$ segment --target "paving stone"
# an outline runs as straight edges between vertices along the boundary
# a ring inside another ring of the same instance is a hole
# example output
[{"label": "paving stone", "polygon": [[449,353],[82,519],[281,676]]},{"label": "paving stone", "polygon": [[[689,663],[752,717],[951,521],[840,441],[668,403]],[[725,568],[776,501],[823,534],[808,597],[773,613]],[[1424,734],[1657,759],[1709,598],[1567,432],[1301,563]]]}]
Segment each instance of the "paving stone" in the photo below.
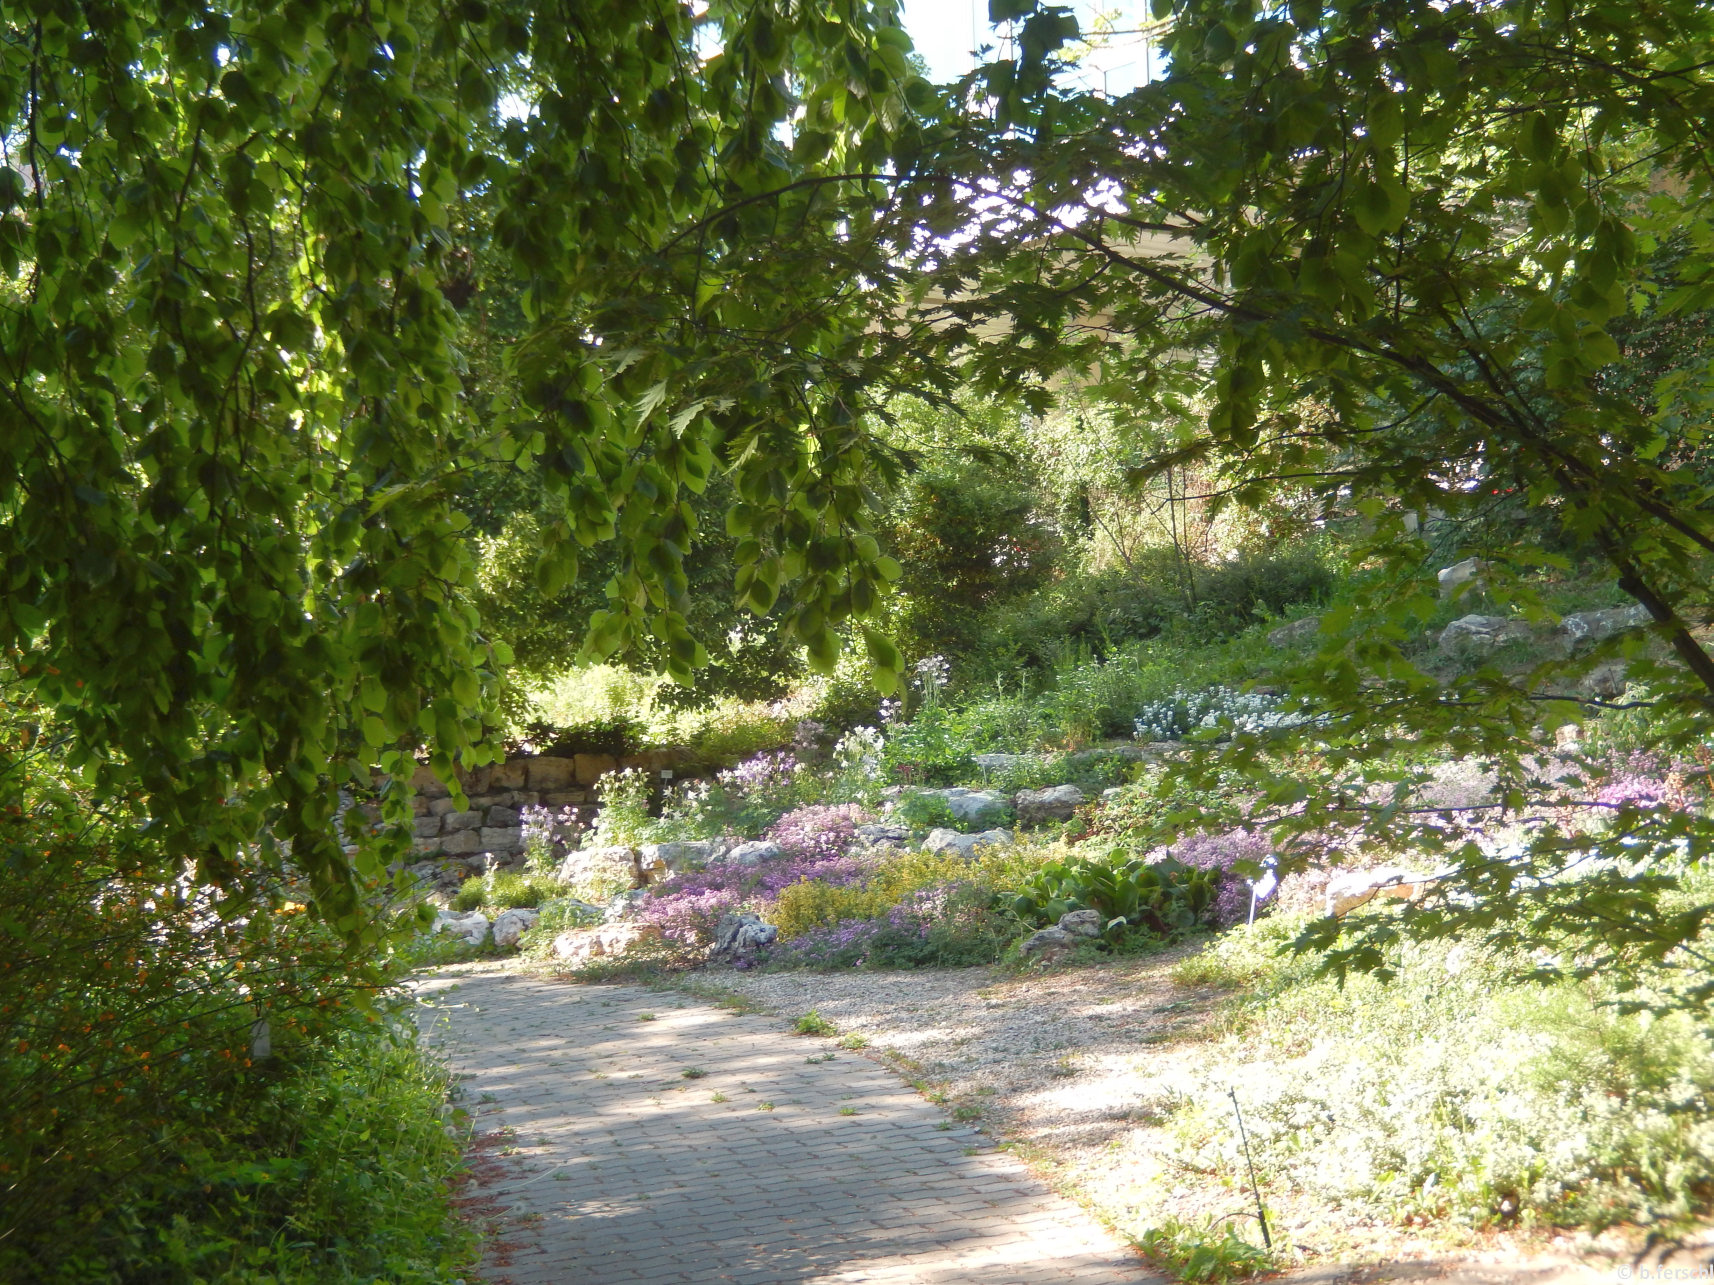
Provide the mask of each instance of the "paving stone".
[{"label": "paving stone", "polygon": [[[480,1129],[516,1128],[512,1171],[484,1189],[517,1221],[504,1233],[504,1255],[485,1264],[484,1279],[516,1285],[695,1285],[700,1282],[789,1282],[793,1285],[1114,1285],[1157,1281],[1131,1251],[1076,1206],[1052,1194],[1013,1157],[986,1149],[969,1156],[970,1130],[940,1131],[945,1113],[902,1088],[891,1070],[846,1050],[827,1063],[805,1064],[805,1056],[827,1051],[826,1042],[793,1037],[765,1016],[744,1016],[634,987],[569,985],[511,973],[429,977],[417,987],[425,1034],[461,1075],[466,1105],[494,1097],[478,1116]],[[689,1082],[678,1073],[693,1065],[708,1073]]]}]

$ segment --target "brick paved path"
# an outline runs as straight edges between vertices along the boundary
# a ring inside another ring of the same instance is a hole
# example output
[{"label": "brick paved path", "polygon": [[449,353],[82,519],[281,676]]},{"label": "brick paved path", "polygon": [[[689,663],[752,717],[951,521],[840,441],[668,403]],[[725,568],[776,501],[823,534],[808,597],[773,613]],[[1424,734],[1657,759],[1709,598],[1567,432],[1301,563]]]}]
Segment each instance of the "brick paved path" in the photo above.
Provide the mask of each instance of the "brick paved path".
[{"label": "brick paved path", "polygon": [[429,1037],[448,1053],[483,1130],[514,1129],[518,1170],[494,1182],[492,1192],[522,1224],[484,1269],[492,1285],[664,1285],[685,1282],[792,1283],[796,1285],[1114,1285],[1151,1280],[1131,1253],[1074,1205],[1051,1194],[1018,1163],[920,1098],[888,1070],[827,1040],[792,1036],[773,1018],[746,1016],[635,987],[569,985],[504,973],[428,979],[418,987]]}]

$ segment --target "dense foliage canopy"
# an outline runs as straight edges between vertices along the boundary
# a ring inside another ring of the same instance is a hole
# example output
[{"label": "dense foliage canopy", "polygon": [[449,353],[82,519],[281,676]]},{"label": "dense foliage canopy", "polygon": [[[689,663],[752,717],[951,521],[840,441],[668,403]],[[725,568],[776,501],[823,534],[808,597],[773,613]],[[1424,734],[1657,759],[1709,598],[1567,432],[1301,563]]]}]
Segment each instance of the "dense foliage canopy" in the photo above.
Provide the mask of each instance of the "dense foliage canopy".
[{"label": "dense foliage canopy", "polygon": [[[623,551],[590,636],[597,653],[656,638],[673,673],[687,677],[703,651],[688,630],[684,559],[699,518],[684,498],[728,470],[741,600],[765,610],[784,596],[794,634],[818,660],[831,657],[834,622],[869,607],[893,570],[864,531],[863,490],[872,467],[858,420],[867,311],[836,245],[874,212],[878,191],[861,179],[908,139],[921,90],[889,6],[746,3],[685,7],[162,3],[8,5],[0,31],[0,367],[9,427],[0,444],[0,532],[10,696],[67,739],[67,762],[101,797],[147,814],[169,856],[194,858],[204,879],[229,879],[247,845],[287,843],[327,909],[350,920],[355,904],[341,841],[361,844],[357,866],[373,875],[399,840],[334,833],[341,790],[408,776],[421,746],[440,773],[480,759],[488,687],[506,659],[469,606],[473,570],[455,495],[476,472],[525,461],[560,500],[535,566],[546,592],[575,575],[577,546],[620,536]],[[517,397],[501,407],[471,407],[454,304],[468,259],[453,234],[467,193],[486,202],[485,226],[519,283],[527,333],[503,355]],[[778,228],[795,229],[805,254],[776,252]],[[876,636],[877,665],[891,673],[897,654]],[[393,787],[382,798],[395,819],[405,802]]]},{"label": "dense foliage canopy", "polygon": [[[11,6],[0,34],[1,363],[11,419],[0,475],[10,687],[100,797],[150,818],[168,852],[223,880],[251,845],[286,843],[336,915],[354,910],[345,842],[373,875],[404,838],[335,832],[342,791],[404,777],[421,750],[441,773],[477,760],[507,648],[494,639],[506,576],[480,620],[469,513],[498,493],[529,519],[504,554],[548,603],[567,593],[587,547],[605,578],[585,654],[646,650],[688,680],[728,616],[698,608],[729,568],[737,607],[778,618],[815,667],[831,668],[842,636],[860,635],[883,687],[903,662],[868,619],[899,569],[872,534],[876,495],[912,461],[870,431],[901,390],[938,400],[961,378],[1043,410],[1075,381],[1172,441],[1133,481],[1194,463],[1218,502],[1255,502],[1284,485],[1370,519],[1356,598],[1299,676],[1330,769],[1363,773],[1407,741],[1497,757],[1512,801],[1529,798],[1528,733],[1583,669],[1636,642],[1615,642],[1513,681],[1487,669],[1447,686],[1408,662],[1400,643],[1427,613],[1434,556],[1451,546],[1489,559],[1488,591],[1540,616],[1527,572],[1571,557],[1600,556],[1651,615],[1671,662],[1632,658],[1685,745],[1704,732],[1714,666],[1694,631],[1708,616],[1707,373],[1671,322],[1706,310],[1710,281],[1710,17],[1695,3],[1287,4],[1186,0],[1161,12],[1167,74],[1117,99],[1070,89],[1055,73],[1076,24],[1062,7],[996,0],[1004,51],[944,96],[916,77],[891,4],[730,0],[707,7],[159,3]],[[1225,755],[1301,833],[1404,824],[1429,847],[1463,842],[1389,806],[1370,807],[1242,751]],[[1520,869],[1462,845],[1466,878],[1493,885],[1492,914],[1513,914]],[[483,273],[509,293],[505,325],[476,324]],[[1641,398],[1619,340],[1646,347],[1659,377]],[[713,520],[730,542],[710,564],[686,560]],[[493,478],[528,468],[526,499]],[[382,787],[386,816],[403,817],[402,790]]]}]

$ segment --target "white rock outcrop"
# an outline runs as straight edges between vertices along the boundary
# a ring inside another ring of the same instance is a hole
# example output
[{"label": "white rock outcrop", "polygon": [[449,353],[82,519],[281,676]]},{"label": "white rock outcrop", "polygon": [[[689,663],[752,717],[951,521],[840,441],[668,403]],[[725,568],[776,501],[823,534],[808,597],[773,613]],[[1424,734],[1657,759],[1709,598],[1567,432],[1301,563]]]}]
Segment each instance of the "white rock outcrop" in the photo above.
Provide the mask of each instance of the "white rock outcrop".
[{"label": "white rock outcrop", "polygon": [[1348,871],[1334,875],[1328,882],[1325,893],[1326,914],[1331,917],[1341,916],[1379,897],[1401,900],[1413,900],[1427,891],[1432,877],[1398,867],[1381,867],[1370,870]]},{"label": "white rock outcrop", "polygon": [[1598,642],[1615,634],[1650,624],[1652,617],[1646,607],[1638,602],[1626,606],[1568,614],[1562,619],[1560,629],[1567,639],[1574,643],[1583,641]]},{"label": "white rock outcrop", "polygon": [[555,880],[564,885],[589,885],[630,888],[642,886],[646,882],[640,870],[638,850],[627,846],[606,846],[573,850],[565,856],[555,873]]},{"label": "white rock outcrop", "polygon": [[661,941],[663,936],[661,929],[653,924],[619,923],[594,928],[575,930],[560,934],[551,944],[551,952],[555,958],[575,967],[585,965],[596,959],[620,957]]},{"label": "white rock outcrop", "polygon": [[539,919],[539,912],[531,908],[512,908],[504,911],[495,918],[492,925],[494,944],[502,949],[516,947],[523,932],[535,926]]},{"label": "white rock outcrop", "polygon": [[1464,650],[1484,651],[1505,643],[1527,640],[1530,636],[1529,626],[1522,621],[1502,617],[1471,614],[1452,621],[1439,637],[1439,649],[1445,655]]},{"label": "white rock outcrop", "polygon": [[488,917],[479,910],[465,912],[442,911],[437,914],[432,928],[434,932],[449,932],[464,939],[472,946],[480,946],[487,938],[491,926]]},{"label": "white rock outcrop", "polygon": [[922,849],[927,852],[952,851],[966,859],[974,857],[979,846],[1001,846],[1010,844],[1015,840],[1012,832],[1005,829],[993,829],[974,834],[962,833],[948,829],[940,828],[931,831],[923,842]]},{"label": "white rock outcrop", "polygon": [[753,913],[737,912],[725,914],[717,924],[714,944],[710,953],[710,959],[738,961],[751,959],[759,952],[777,941],[779,932],[777,926],[766,923]]},{"label": "white rock outcrop", "polygon": [[780,845],[771,841],[759,840],[739,844],[729,850],[723,858],[727,862],[749,867],[754,867],[763,861],[776,859],[784,855]]},{"label": "white rock outcrop", "polygon": [[1020,826],[1069,821],[1085,800],[1084,792],[1076,785],[1065,784],[1037,790],[1022,789],[1014,797],[1014,805],[1017,822]]},{"label": "white rock outcrop", "polygon": [[1473,557],[1442,569],[1437,574],[1439,596],[1443,599],[1454,597],[1463,585],[1476,581],[1476,587],[1480,588],[1480,577],[1486,565],[1482,559]]},{"label": "white rock outcrop", "polygon": [[1068,912],[1060,917],[1057,927],[1073,936],[1090,939],[1099,938],[1106,924],[1100,911],[1091,908]]}]

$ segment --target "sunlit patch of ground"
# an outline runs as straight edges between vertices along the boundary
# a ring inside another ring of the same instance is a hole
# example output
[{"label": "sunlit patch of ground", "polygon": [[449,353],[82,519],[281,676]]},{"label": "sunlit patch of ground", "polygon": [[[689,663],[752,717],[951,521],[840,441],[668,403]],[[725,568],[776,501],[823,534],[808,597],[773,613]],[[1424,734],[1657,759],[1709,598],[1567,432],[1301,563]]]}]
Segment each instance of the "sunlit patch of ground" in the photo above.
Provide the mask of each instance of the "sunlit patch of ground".
[{"label": "sunlit patch of ground", "polygon": [[[1169,1122],[1175,1095],[1192,1091],[1207,1059],[1243,1057],[1243,1043],[1223,1033],[1221,992],[1175,984],[1171,966],[1195,946],[1162,955],[1038,973],[1013,973],[995,969],[698,974],[693,984],[731,989],[781,1017],[794,1018],[812,1009],[919,1083],[919,1087],[1013,1146],[1056,1186],[1126,1235],[1137,1236],[1167,1218],[1232,1220],[1246,1239],[1259,1243],[1252,1193],[1228,1175],[1196,1171],[1182,1163]],[[1616,1285],[1615,1267],[1642,1246],[1639,1237],[1615,1231],[1598,1238],[1553,1233],[1479,1232],[1455,1225],[1405,1226],[1378,1221],[1289,1194],[1272,1193],[1269,1206],[1276,1244],[1309,1282],[1360,1285],[1383,1279],[1450,1280],[1473,1285],[1553,1285],[1600,1280]],[[1708,1252],[1680,1251],[1677,1261],[1700,1261]]]}]

